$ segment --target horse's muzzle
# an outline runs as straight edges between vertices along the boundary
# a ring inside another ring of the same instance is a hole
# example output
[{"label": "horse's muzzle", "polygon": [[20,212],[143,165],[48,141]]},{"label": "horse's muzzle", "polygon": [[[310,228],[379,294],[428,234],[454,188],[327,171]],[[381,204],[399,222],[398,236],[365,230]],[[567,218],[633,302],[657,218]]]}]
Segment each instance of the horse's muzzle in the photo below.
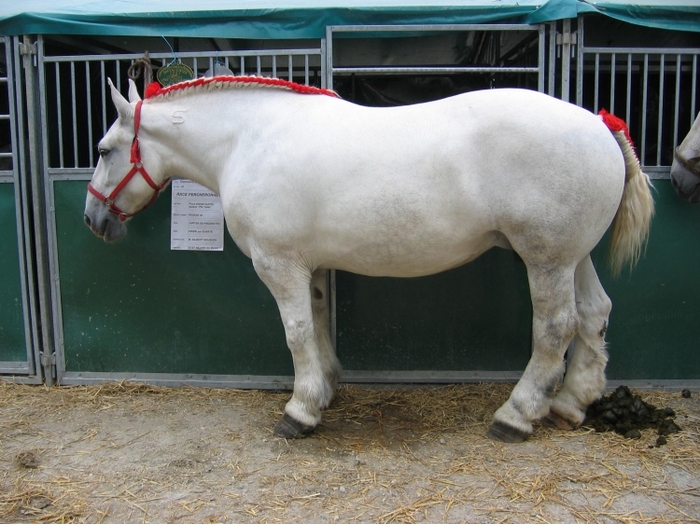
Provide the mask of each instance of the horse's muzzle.
[{"label": "horse's muzzle", "polygon": [[127,234],[127,229],[125,223],[118,219],[117,215],[108,212],[97,216],[91,216],[87,211],[84,215],[84,220],[86,224],[95,235],[101,238],[106,242],[112,242],[121,238]]},{"label": "horse's muzzle", "polygon": [[674,162],[671,169],[670,176],[672,186],[677,193],[678,197],[691,203],[695,203],[700,202],[700,178],[692,173],[689,172],[679,165]]}]

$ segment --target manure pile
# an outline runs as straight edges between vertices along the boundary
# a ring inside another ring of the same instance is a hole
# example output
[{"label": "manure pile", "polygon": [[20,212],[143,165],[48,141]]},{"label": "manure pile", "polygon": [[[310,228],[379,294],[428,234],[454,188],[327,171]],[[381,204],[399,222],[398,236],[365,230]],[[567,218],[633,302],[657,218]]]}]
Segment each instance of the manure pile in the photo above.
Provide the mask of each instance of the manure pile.
[{"label": "manure pile", "polygon": [[[646,402],[638,395],[633,394],[627,386],[619,386],[614,392],[603,397],[589,406],[583,426],[592,427],[597,432],[613,431],[627,438],[636,439],[641,438],[641,431],[647,429],[655,429],[659,436],[656,441],[657,447],[667,443],[666,435],[681,432],[681,428],[674,422],[675,412],[671,407],[659,408]],[[686,396],[685,390],[682,396]]]}]

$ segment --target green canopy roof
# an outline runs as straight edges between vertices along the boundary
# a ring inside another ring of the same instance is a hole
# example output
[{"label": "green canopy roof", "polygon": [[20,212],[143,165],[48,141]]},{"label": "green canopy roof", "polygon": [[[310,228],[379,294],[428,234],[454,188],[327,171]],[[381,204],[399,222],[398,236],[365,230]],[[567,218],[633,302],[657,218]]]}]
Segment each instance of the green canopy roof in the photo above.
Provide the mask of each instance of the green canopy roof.
[{"label": "green canopy roof", "polygon": [[634,1],[612,0],[307,0],[25,0],[17,1],[3,0],[0,4],[0,35],[45,34],[248,38],[322,38],[328,25],[424,24],[489,23],[497,22],[518,23],[536,23],[575,17],[580,13],[596,12],[624,21],[657,28],[700,32],[700,0],[642,0]]}]

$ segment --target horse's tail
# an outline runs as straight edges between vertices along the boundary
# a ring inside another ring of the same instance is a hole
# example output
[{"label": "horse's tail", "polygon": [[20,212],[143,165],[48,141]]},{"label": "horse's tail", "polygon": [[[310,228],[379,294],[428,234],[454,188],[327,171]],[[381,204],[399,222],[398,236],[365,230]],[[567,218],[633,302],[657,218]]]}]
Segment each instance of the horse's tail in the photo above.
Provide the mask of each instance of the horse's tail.
[{"label": "horse's tail", "polygon": [[651,183],[648,175],[642,171],[639,159],[636,154],[625,122],[602,109],[599,114],[612,133],[621,148],[625,162],[626,170],[625,184],[622,198],[611,228],[609,258],[613,274],[617,275],[625,265],[629,265],[630,269],[638,262],[648,237],[651,220],[654,213],[654,202],[651,191]]}]

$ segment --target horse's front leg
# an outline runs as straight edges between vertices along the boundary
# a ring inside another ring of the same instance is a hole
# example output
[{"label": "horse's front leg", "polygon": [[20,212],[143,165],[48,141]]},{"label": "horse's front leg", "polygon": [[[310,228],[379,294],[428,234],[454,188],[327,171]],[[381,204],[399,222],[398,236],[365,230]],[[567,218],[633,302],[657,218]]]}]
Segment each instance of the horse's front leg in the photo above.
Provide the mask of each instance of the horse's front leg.
[{"label": "horse's front leg", "polygon": [[561,380],[564,368],[563,361],[564,354],[571,340],[576,333],[579,321],[575,302],[574,268],[530,266],[526,262],[533,309],[533,350],[529,363],[507,402],[500,407],[494,415],[494,420],[488,432],[489,437],[507,442],[523,442],[532,432],[532,421],[539,419],[548,414],[555,388]]},{"label": "horse's front leg", "polygon": [[[293,357],[295,376],[293,394],[286,406],[284,415],[275,428],[275,435],[286,438],[299,438],[305,436],[314,430],[321,418],[321,410],[329,405],[333,394],[334,384],[330,379],[337,375],[337,369],[330,370],[337,362],[334,355],[329,354],[330,349],[330,339],[328,333],[321,337],[323,348],[319,348],[319,338],[314,321],[314,309],[318,310],[319,306],[313,303],[320,301],[319,293],[325,296],[325,289],[318,289],[311,284],[319,281],[297,261],[275,257],[258,256],[252,258],[256,271],[273,295],[277,303],[284,326],[287,344]],[[316,296],[312,299],[312,289]]]}]

